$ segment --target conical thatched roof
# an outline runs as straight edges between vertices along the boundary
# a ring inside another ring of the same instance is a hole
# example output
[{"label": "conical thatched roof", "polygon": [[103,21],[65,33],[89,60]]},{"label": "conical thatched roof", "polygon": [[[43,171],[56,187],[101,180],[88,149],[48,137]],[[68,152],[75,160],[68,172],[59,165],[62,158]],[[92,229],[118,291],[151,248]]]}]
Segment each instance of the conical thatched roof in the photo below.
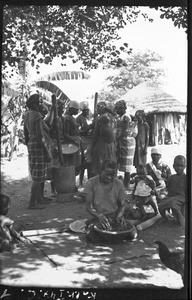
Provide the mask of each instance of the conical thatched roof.
[{"label": "conical thatched roof", "polygon": [[38,78],[39,81],[43,80],[44,81],[51,81],[68,80],[76,80],[89,79],[90,77],[90,76],[82,71],[59,71],[61,72],[56,72],[42,76],[43,77]]},{"label": "conical thatched roof", "polygon": [[153,85],[146,83],[142,83],[131,90],[123,96],[120,98],[127,102],[127,106],[129,107],[130,113],[135,113],[135,111],[139,109],[143,109],[146,113],[156,113],[177,112],[183,114],[187,112],[187,106],[181,103],[172,96],[166,93],[158,86]]}]

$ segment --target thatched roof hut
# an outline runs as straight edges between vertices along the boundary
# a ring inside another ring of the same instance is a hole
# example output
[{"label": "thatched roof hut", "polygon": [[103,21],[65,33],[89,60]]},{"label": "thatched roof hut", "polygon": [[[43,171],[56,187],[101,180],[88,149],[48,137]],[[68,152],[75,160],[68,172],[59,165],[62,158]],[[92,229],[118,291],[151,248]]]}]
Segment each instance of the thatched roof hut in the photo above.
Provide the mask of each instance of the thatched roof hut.
[{"label": "thatched roof hut", "polygon": [[176,112],[182,114],[186,114],[187,110],[187,107],[176,99],[173,96],[166,93],[160,87],[156,85],[152,85],[148,83],[143,83],[130,90],[121,98],[126,101],[129,108],[132,113],[136,113],[134,112],[139,109],[143,109],[147,113],[145,114],[158,113],[165,113],[172,112],[170,113]]},{"label": "thatched roof hut", "polygon": [[159,143],[178,143],[185,133],[186,129],[186,119],[187,107],[172,96],[164,92],[160,87],[156,85],[152,85],[148,83],[142,83],[128,92],[128,93],[120,98],[123,99],[127,102],[128,110],[133,116],[137,110],[142,109],[145,111],[147,121],[150,127],[150,145],[156,145]]}]

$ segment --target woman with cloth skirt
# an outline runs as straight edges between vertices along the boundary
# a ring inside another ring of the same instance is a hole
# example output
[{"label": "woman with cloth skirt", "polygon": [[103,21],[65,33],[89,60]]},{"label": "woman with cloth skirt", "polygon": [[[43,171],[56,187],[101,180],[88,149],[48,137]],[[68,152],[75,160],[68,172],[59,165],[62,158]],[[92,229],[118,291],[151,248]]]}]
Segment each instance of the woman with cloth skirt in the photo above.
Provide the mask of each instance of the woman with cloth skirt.
[{"label": "woman with cloth skirt", "polygon": [[127,114],[126,113],[127,105],[126,107],[126,103],[124,100],[120,100],[115,103],[115,110],[118,116],[117,119],[117,130],[116,134],[117,148],[118,166],[118,170],[124,172],[124,184],[125,188],[129,188],[130,180],[130,174],[132,169],[135,150],[135,138],[137,135],[137,126],[136,122],[131,121],[131,117]]},{"label": "woman with cloth skirt", "polygon": [[80,183],[81,187],[83,184],[84,172],[86,168],[87,170],[88,180],[91,176],[91,152],[90,154],[91,148],[93,129],[93,121],[91,117],[90,119],[90,114],[89,105],[87,101],[84,101],[80,103],[80,108],[82,112],[76,119],[76,120],[79,125],[79,133],[81,137],[82,155],[82,169],[79,176]]},{"label": "woman with cloth skirt", "polygon": [[138,133],[136,139],[136,145],[134,159],[134,166],[137,168],[140,164],[145,165],[147,161],[147,150],[149,142],[149,126],[145,119],[145,112],[142,110],[137,110],[135,114],[135,118],[137,119],[138,123]]},{"label": "woman with cloth skirt", "polygon": [[113,115],[112,111],[106,106],[101,105],[103,106],[100,112],[100,116],[96,119],[95,126],[93,134],[91,150],[91,160],[92,176],[100,174],[102,165],[105,160],[112,160],[116,162],[116,143],[115,139],[116,125],[116,120]]},{"label": "woman with cloth skirt", "polygon": [[71,161],[70,160],[70,165],[74,165],[76,174],[77,175],[79,174],[81,167],[81,138],[79,132],[79,126],[76,120],[75,116],[78,114],[80,107],[79,103],[76,101],[70,101],[68,105],[68,110],[66,114],[64,116],[63,124],[64,128],[63,133],[63,137],[65,142],[71,142],[77,144],[79,148],[79,151],[73,155]]},{"label": "woman with cloth skirt", "polygon": [[46,179],[47,163],[51,161],[51,157],[49,151],[48,151],[50,139],[49,132],[49,128],[43,119],[40,110],[40,99],[39,94],[33,94],[28,98],[26,105],[29,109],[26,113],[24,117],[24,130],[25,140],[28,150],[29,162],[30,172],[32,180],[31,195],[29,204],[28,209],[37,209],[44,208],[44,206],[41,206],[40,203],[44,203],[43,198],[43,194],[42,192],[44,187],[44,183]]}]

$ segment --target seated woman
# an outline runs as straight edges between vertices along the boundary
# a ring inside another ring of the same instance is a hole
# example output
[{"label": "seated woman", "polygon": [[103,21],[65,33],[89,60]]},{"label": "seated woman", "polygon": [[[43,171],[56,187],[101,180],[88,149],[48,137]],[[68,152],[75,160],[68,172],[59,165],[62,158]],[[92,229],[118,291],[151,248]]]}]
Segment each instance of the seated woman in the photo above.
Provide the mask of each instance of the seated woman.
[{"label": "seated woman", "polygon": [[185,203],[186,191],[186,175],[184,172],[184,170],[186,166],[186,160],[184,156],[180,155],[179,155],[175,157],[173,167],[176,173],[170,176],[167,185],[168,193],[167,197],[164,198],[158,206],[161,214],[165,219],[166,217],[166,210],[171,209],[172,209],[173,215],[175,215],[178,223],[183,229],[184,227],[184,219],[183,212]]},{"label": "seated woman", "polygon": [[151,150],[151,155],[152,161],[146,164],[147,172],[147,174],[151,176],[155,182],[156,184],[156,190],[157,192],[156,197],[158,202],[160,202],[162,198],[164,198],[166,194],[166,188],[167,182],[171,174],[171,170],[169,166],[161,161],[162,153],[160,149],[156,147],[153,147]]},{"label": "seated woman", "polygon": [[98,223],[100,223],[104,229],[110,229],[110,224],[109,219],[115,219],[123,225],[125,223],[125,219],[123,215],[125,207],[124,205],[125,201],[125,189],[122,181],[116,178],[116,169],[117,167],[115,161],[105,160],[102,165],[101,174],[89,179],[85,187],[86,201],[86,208],[93,218],[89,220],[88,225]]}]

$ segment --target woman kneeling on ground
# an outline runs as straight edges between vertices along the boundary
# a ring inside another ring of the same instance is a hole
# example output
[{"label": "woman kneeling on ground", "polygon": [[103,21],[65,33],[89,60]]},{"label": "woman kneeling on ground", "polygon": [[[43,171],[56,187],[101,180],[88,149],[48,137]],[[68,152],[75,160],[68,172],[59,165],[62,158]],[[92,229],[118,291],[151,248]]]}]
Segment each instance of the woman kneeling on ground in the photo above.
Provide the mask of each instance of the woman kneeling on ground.
[{"label": "woman kneeling on ground", "polygon": [[124,216],[123,217],[125,206],[124,207],[125,199],[125,189],[122,181],[116,178],[116,169],[117,167],[115,161],[105,160],[102,165],[101,174],[91,178],[87,182],[85,189],[86,197],[86,210],[94,217],[87,223],[91,224],[100,223],[104,229],[110,229],[110,224],[109,219],[115,219],[123,225],[126,222]]}]

